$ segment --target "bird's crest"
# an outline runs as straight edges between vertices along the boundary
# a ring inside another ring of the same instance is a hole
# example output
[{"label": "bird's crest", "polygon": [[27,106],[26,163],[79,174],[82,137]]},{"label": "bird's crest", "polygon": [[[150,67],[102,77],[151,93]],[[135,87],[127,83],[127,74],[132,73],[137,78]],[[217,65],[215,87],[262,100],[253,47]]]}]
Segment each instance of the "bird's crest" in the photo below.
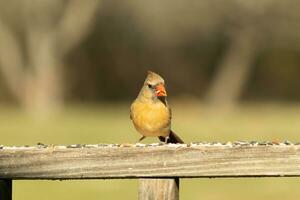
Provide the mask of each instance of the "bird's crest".
[{"label": "bird's crest", "polygon": [[151,82],[160,82],[164,83],[164,79],[159,75],[158,74],[151,71],[146,72],[148,73],[147,76],[146,81]]}]

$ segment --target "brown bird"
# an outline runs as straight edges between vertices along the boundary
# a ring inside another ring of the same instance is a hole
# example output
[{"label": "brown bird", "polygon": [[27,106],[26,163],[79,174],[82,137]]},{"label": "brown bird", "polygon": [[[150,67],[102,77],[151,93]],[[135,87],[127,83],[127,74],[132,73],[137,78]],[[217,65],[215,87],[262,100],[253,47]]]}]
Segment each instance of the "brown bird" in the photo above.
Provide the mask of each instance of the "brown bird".
[{"label": "brown bird", "polygon": [[171,122],[172,114],[167,102],[167,96],[164,79],[159,75],[153,72],[149,71],[142,88],[141,89],[138,96],[134,101],[131,106],[130,117],[136,129],[142,136],[139,141],[141,141],[146,137],[159,137],[160,141],[167,143],[184,143],[171,129]]}]

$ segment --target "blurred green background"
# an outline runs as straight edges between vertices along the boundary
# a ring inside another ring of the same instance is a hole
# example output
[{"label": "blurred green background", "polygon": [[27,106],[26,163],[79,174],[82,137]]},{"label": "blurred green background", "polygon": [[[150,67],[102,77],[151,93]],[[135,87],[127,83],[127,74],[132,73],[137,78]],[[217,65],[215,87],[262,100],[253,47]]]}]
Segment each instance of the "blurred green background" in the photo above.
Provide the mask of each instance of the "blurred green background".
[{"label": "blurred green background", "polygon": [[[0,0],[0,145],[34,145],[40,142],[47,144],[106,143],[136,143],[140,135],[134,130],[129,117],[130,102],[136,97],[148,70],[152,70],[162,75],[167,83],[168,97],[173,113],[173,130],[183,138],[186,143],[199,141],[270,140],[281,140],[300,141],[300,8],[296,0],[282,1],[278,0],[258,1],[235,0],[187,1],[167,0],[162,2],[157,0],[150,1],[64,0]],[[258,178],[229,179],[182,179],[181,184],[181,199],[275,199],[297,199],[300,195],[296,187],[300,182],[298,178]],[[90,180],[88,181],[14,181],[14,199],[48,200],[53,199],[64,200],[95,199],[137,199],[137,180]],[[146,138],[145,143],[159,142],[154,138]]]}]

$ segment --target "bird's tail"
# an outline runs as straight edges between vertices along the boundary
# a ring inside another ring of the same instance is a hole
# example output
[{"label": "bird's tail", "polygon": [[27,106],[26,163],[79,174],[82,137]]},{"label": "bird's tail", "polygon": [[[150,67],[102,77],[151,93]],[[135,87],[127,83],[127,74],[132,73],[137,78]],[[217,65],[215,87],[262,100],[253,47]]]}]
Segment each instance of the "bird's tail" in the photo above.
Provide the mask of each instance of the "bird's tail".
[{"label": "bird's tail", "polygon": [[[184,143],[182,139],[178,136],[171,130],[169,136],[168,141],[167,139],[167,143],[179,143],[183,144]],[[159,136],[159,140],[162,142],[165,142],[165,137],[161,136]]]}]

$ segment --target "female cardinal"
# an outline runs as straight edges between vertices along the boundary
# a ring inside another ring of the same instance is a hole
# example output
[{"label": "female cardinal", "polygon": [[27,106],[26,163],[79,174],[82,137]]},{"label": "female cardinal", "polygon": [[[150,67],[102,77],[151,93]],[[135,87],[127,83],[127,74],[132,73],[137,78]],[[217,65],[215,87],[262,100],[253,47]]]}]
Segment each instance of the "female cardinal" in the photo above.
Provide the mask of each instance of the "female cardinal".
[{"label": "female cardinal", "polygon": [[132,104],[130,112],[130,117],[137,131],[142,134],[142,136],[139,141],[143,140],[146,137],[159,137],[160,141],[167,143],[184,143],[175,133],[171,131],[171,121],[172,115],[166,99],[167,95],[165,87],[164,79],[159,75],[148,70],[148,74],[141,90],[140,91],[138,96]]}]

